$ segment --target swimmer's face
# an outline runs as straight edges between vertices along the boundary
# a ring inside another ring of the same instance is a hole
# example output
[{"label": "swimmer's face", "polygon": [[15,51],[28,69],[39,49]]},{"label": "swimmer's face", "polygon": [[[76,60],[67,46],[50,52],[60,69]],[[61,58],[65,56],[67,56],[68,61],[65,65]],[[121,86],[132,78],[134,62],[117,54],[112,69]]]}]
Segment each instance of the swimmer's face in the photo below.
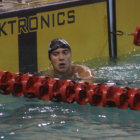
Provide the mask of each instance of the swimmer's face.
[{"label": "swimmer's face", "polygon": [[53,66],[54,70],[55,71],[59,73],[68,72],[71,66],[71,51],[67,48],[59,48],[51,52],[50,57],[51,62]]}]

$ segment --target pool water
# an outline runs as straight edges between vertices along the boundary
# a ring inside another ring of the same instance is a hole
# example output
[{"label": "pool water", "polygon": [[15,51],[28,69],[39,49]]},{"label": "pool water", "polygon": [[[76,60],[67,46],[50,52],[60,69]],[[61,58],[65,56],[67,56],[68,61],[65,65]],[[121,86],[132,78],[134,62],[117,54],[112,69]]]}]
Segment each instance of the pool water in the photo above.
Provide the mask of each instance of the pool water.
[{"label": "pool water", "polygon": [[96,81],[105,82],[112,82],[119,86],[127,86],[133,88],[140,88],[140,65],[139,61],[140,59],[140,55],[135,55],[130,57],[124,58],[126,57],[120,58],[120,62],[119,60],[115,61],[111,61],[104,64],[106,65],[102,66],[101,66],[93,68],[95,72]]},{"label": "pool water", "polygon": [[[60,103],[48,101],[44,101],[37,99],[29,99],[21,97],[14,97],[11,95],[0,95],[0,139],[11,140],[51,140],[100,140],[125,140],[123,139],[132,140],[139,140],[140,136],[140,111],[136,111],[129,109],[124,110],[113,107],[96,107],[89,105],[79,105],[75,103],[71,104],[65,103]],[[102,63],[102,65],[96,67],[92,67],[91,64],[87,64],[93,69],[96,78],[96,82],[100,82],[104,83],[109,82],[116,84],[116,86],[120,86],[124,85],[132,88],[136,87],[140,88],[140,63],[139,65],[140,55],[135,55],[137,56],[130,57],[120,61],[112,62]]]}]

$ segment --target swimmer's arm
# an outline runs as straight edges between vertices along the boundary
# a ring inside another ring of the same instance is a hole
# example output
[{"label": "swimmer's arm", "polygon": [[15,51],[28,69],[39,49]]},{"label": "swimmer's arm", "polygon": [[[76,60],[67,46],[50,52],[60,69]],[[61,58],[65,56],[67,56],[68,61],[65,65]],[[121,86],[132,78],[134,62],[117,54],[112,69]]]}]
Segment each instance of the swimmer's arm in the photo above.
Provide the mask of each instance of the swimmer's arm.
[{"label": "swimmer's arm", "polygon": [[82,81],[90,83],[93,83],[95,81],[94,77],[94,73],[93,72],[90,68],[86,67],[85,66],[82,72],[81,71],[79,75]]},{"label": "swimmer's arm", "polygon": [[87,75],[89,74],[86,75],[82,77],[81,78],[83,82],[93,83],[95,81],[93,73],[92,75]]}]

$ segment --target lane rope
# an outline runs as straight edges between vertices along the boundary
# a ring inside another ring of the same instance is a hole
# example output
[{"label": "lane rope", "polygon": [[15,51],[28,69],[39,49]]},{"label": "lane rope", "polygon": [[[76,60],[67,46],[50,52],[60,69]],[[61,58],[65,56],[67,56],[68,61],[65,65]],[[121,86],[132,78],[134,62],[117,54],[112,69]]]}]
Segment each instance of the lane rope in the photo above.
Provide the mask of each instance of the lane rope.
[{"label": "lane rope", "polygon": [[64,102],[71,103],[75,102],[78,104],[84,105],[89,104],[93,106],[100,106],[117,107],[121,109],[125,109],[129,108],[135,110],[140,110],[140,89],[138,88],[131,88],[122,86],[118,87],[113,85],[106,85],[98,83],[92,83],[92,84],[85,82],[77,82],[70,80],[66,80],[62,81],[61,79],[57,78],[52,78],[44,76],[36,76],[32,74],[27,75],[22,73],[12,73],[7,71],[4,71],[0,72],[0,93],[5,95],[12,94],[12,95],[17,97],[22,96],[28,98],[37,98],[43,100],[48,100],[58,102]]}]

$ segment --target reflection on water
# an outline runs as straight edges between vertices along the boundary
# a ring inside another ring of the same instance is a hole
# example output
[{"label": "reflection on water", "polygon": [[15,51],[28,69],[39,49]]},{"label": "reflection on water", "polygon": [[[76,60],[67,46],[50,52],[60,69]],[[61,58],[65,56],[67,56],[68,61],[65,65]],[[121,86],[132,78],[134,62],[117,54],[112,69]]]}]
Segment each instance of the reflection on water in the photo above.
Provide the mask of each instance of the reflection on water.
[{"label": "reflection on water", "polygon": [[116,83],[119,87],[119,85],[124,85],[132,88],[136,87],[139,88],[140,86],[140,65],[139,61],[140,57],[139,55],[131,57],[125,59],[125,61],[118,62],[118,61],[113,62],[109,62],[104,65],[104,66],[92,68],[95,73],[96,81],[99,82],[108,82],[108,81]]},{"label": "reflection on water", "polygon": [[[100,140],[104,139],[106,140],[111,139],[109,140],[135,139],[139,139],[140,135],[140,121],[139,117],[140,115],[140,111],[136,111],[128,109],[122,110],[117,108],[101,107],[96,107],[88,105],[79,105],[75,103],[71,104],[65,103],[59,103],[47,101],[43,101],[36,99],[30,99],[19,97],[17,98],[10,95],[0,95],[0,139],[4,139],[9,140],[13,139],[18,140],[32,140],[36,139],[47,140],[45,139],[70,140],[72,139],[77,140],[91,140],[96,139]],[[117,86],[122,85],[134,87],[139,87],[139,68],[140,66],[138,62],[140,57],[135,55],[133,58],[130,58],[125,61],[105,63],[99,66],[95,67],[91,67],[95,73],[96,81],[101,82],[108,82],[108,81],[116,83]]]},{"label": "reflection on water", "polygon": [[[30,139],[40,138],[43,139],[47,138],[60,139],[72,139],[70,138],[77,139],[90,139],[97,138],[101,139],[104,138],[106,139],[116,137],[122,137],[139,136],[140,125],[139,124],[139,111],[133,111],[128,109],[126,110],[122,110],[115,108],[104,108],[89,106],[91,105],[82,106],[75,104],[58,103],[46,102],[33,99],[34,100],[28,99],[15,99],[20,103],[21,101],[21,106],[18,108],[14,108],[8,107],[11,105],[1,105],[0,112],[4,114],[1,115],[0,136],[6,139],[11,138],[16,139],[20,138],[21,139],[26,139],[27,137]],[[12,99],[14,97],[8,97]],[[14,100],[12,104],[14,104],[15,102]],[[0,96],[4,99],[5,97]]]}]

